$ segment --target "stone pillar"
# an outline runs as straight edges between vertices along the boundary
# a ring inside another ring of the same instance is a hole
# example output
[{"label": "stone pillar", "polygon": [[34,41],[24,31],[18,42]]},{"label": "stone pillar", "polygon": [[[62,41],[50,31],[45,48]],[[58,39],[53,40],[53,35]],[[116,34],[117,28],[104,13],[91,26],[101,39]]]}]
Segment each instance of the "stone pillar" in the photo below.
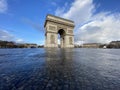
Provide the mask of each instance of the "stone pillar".
[{"label": "stone pillar", "polygon": [[67,35],[65,37],[65,45],[66,43],[65,47],[70,48],[74,47],[74,40],[73,36]]},{"label": "stone pillar", "polygon": [[57,34],[55,33],[46,33],[46,42],[45,40],[46,44],[45,42],[45,47],[58,47]]}]

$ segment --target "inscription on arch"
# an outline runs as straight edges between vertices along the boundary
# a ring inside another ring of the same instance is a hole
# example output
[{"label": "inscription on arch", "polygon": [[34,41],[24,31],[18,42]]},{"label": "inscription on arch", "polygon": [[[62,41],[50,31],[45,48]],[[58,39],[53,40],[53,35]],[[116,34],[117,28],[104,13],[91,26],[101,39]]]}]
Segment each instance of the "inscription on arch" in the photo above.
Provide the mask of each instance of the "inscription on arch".
[{"label": "inscription on arch", "polygon": [[50,30],[56,30],[56,27],[55,26],[51,26],[50,24],[49,29]]},{"label": "inscription on arch", "polygon": [[73,30],[68,30],[68,33],[72,34],[73,32]]}]

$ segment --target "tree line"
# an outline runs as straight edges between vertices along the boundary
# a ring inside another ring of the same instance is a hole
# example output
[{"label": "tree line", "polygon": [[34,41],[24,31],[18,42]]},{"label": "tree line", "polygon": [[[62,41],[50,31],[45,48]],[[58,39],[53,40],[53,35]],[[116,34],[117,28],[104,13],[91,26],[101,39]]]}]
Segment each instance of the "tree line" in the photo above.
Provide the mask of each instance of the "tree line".
[{"label": "tree line", "polygon": [[37,47],[41,48],[43,46],[37,46],[37,44],[30,44],[26,43],[22,44],[18,44],[12,41],[4,41],[0,40],[0,48],[37,48]]}]

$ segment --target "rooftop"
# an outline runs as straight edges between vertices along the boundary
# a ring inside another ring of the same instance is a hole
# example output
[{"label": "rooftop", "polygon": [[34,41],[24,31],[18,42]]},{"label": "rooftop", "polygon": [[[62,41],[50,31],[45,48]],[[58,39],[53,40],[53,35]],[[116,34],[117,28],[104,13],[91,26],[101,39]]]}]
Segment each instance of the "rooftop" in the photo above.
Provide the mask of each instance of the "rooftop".
[{"label": "rooftop", "polygon": [[65,24],[66,22],[66,24],[74,26],[74,21],[67,19],[56,16],[49,14],[47,14],[44,26],[46,25],[47,20],[53,21],[59,23],[57,22],[61,23],[60,22]]}]

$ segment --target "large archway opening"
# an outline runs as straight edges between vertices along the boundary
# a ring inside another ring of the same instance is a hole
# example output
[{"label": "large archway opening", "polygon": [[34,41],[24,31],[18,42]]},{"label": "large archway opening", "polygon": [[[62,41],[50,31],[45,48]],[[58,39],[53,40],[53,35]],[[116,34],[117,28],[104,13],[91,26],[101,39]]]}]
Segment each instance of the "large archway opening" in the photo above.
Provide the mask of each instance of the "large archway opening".
[{"label": "large archway opening", "polygon": [[59,29],[61,30],[58,30],[58,47],[63,48],[65,47],[65,31],[63,29]]}]

